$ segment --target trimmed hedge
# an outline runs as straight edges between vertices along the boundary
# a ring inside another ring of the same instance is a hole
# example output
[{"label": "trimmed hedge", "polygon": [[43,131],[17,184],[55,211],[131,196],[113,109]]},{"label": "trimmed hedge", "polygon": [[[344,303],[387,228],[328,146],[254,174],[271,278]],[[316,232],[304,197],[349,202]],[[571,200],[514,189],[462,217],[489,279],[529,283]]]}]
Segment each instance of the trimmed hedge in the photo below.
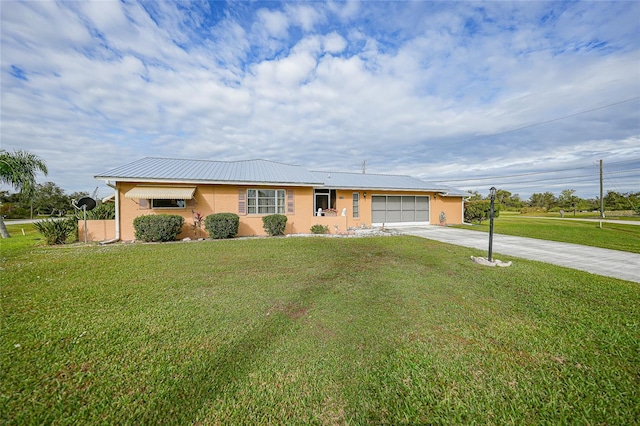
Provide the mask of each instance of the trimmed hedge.
[{"label": "trimmed hedge", "polygon": [[215,213],[217,214],[208,215],[205,219],[205,228],[211,238],[218,239],[234,238],[237,234],[239,229],[239,215],[232,213]]},{"label": "trimmed hedge", "polygon": [[133,223],[135,230],[135,235],[137,239],[147,242],[161,242],[174,241],[184,225],[184,218],[178,215],[160,214],[158,215],[148,215],[136,217]]},{"label": "trimmed hedge", "polygon": [[286,215],[278,214],[274,214],[272,215],[265,216],[262,218],[263,222],[263,227],[269,236],[277,236],[284,235],[287,219]]}]

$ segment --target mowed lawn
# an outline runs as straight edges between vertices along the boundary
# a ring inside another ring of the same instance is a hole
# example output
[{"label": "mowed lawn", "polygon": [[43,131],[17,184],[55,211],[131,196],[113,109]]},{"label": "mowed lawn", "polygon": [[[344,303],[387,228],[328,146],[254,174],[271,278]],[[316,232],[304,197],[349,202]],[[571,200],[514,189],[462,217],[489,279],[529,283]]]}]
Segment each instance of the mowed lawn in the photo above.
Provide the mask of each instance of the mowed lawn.
[{"label": "mowed lawn", "polygon": [[[494,233],[586,245],[630,252],[640,253],[640,226],[616,223],[603,222],[601,229],[598,222],[586,221],[563,220],[548,218],[524,216],[507,212],[501,212],[500,216],[494,219]],[[489,221],[484,221],[480,224],[455,226],[459,228],[489,232]]]},{"label": "mowed lawn", "polygon": [[19,235],[2,243],[2,324],[0,386],[0,424],[464,424],[562,424],[633,424],[640,416],[640,285],[521,259],[508,268],[487,268],[469,261],[478,251],[411,237],[325,238],[269,238],[158,244],[73,245],[58,247],[33,246],[35,234]]}]

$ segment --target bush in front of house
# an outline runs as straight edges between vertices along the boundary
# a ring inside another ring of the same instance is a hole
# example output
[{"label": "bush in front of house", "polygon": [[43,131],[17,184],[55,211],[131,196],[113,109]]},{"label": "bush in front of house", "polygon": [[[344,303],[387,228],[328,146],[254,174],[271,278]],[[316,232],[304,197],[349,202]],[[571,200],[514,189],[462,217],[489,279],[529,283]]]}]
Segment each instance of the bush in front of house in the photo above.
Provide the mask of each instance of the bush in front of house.
[{"label": "bush in front of house", "polygon": [[136,217],[133,223],[135,231],[135,238],[146,242],[159,242],[174,241],[184,225],[184,218],[178,215],[160,214],[158,215],[148,215]]},{"label": "bush in front of house", "polygon": [[265,216],[262,218],[263,222],[263,227],[269,236],[277,236],[284,235],[287,219],[286,215],[278,214],[274,214],[272,215]]},{"label": "bush in front of house", "polygon": [[77,221],[75,217],[69,217],[62,219],[46,219],[34,223],[34,228],[45,237],[46,243],[49,245],[55,245],[64,244],[68,241],[77,241]]},{"label": "bush in front of house", "polygon": [[237,234],[239,229],[239,215],[232,213],[217,213],[209,215],[205,218],[205,229],[211,238],[218,239],[234,238]]},{"label": "bush in front of house", "polygon": [[[488,220],[490,217],[490,201],[483,200],[479,201],[471,201],[465,204],[464,218],[466,222],[470,223],[474,221],[480,223],[484,220]],[[497,218],[499,216],[500,206],[499,204],[494,204],[494,218]]]},{"label": "bush in front of house", "polygon": [[316,234],[328,234],[329,232],[329,228],[327,225],[315,224],[310,228],[311,233]]}]

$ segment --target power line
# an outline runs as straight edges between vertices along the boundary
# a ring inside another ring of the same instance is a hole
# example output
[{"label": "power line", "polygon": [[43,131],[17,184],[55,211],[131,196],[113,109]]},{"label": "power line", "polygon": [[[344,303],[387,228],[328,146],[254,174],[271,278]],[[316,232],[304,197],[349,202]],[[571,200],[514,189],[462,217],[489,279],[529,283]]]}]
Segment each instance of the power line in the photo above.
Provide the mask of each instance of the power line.
[{"label": "power line", "polygon": [[[580,187],[593,185],[595,180],[595,174],[587,175],[561,176],[546,178],[534,179],[519,181],[504,181],[504,178],[498,178],[494,179],[494,185],[505,187],[511,191],[515,190],[535,187],[539,187],[541,183],[548,188],[566,187],[569,185]],[[640,168],[632,168],[630,169],[605,172],[604,176],[610,183],[614,180],[614,175],[627,177],[640,176]],[[473,188],[477,184],[465,185]],[[540,174],[548,174],[551,172],[541,172]],[[574,169],[565,169],[569,171]]]},{"label": "power line", "polygon": [[[440,180],[428,179],[432,182],[440,183],[459,182],[479,181],[490,180],[497,180],[514,177],[518,177],[540,175],[559,172],[585,169],[598,167],[596,163],[591,165],[560,169],[555,169],[537,172],[524,173],[511,175],[494,176],[460,179],[446,179]],[[640,158],[636,159],[605,163],[607,166],[638,161],[640,160]],[[610,173],[619,173],[617,172],[607,172]],[[639,170],[637,169],[628,169],[631,170]]]},{"label": "power line", "polygon": [[475,178],[462,179],[440,180],[430,180],[433,182],[466,182],[470,181],[493,180],[497,180],[506,178],[517,177],[529,176],[536,175],[545,174],[564,171],[568,171],[581,169],[588,168],[594,166],[585,166],[583,167],[579,167],[563,169],[558,169],[540,172],[535,172],[519,174],[512,175],[496,176],[483,177]]},{"label": "power line", "polygon": [[[580,175],[578,176],[569,176],[557,177],[541,179],[530,180],[518,182],[506,182],[509,184],[532,183],[550,181],[562,179],[563,181],[579,179],[584,178],[591,178],[590,180],[586,180],[583,182],[588,182],[593,181],[594,175]],[[605,176],[609,177],[610,175],[619,174],[623,174],[634,171],[640,171],[640,169],[630,169],[625,171],[611,172],[605,173]]]},{"label": "power line", "polygon": [[555,122],[585,114],[604,109],[630,102],[640,99],[640,96],[616,102],[607,105],[596,107],[576,113],[563,116],[552,119],[520,126],[520,127],[515,128],[501,132],[480,136],[473,137],[473,138],[453,143],[447,145],[447,147],[463,144],[470,142],[495,136],[502,135],[525,129],[538,126]]}]

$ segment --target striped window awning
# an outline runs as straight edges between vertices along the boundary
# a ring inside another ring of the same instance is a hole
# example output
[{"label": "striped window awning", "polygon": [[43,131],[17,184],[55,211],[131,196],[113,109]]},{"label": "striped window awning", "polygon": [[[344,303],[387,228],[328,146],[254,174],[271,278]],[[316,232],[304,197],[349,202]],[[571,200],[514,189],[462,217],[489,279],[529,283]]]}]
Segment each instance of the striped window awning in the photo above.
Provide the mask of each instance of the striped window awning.
[{"label": "striped window awning", "polygon": [[196,187],[170,187],[148,186],[138,186],[125,193],[125,198],[132,199],[192,199],[196,189]]}]

